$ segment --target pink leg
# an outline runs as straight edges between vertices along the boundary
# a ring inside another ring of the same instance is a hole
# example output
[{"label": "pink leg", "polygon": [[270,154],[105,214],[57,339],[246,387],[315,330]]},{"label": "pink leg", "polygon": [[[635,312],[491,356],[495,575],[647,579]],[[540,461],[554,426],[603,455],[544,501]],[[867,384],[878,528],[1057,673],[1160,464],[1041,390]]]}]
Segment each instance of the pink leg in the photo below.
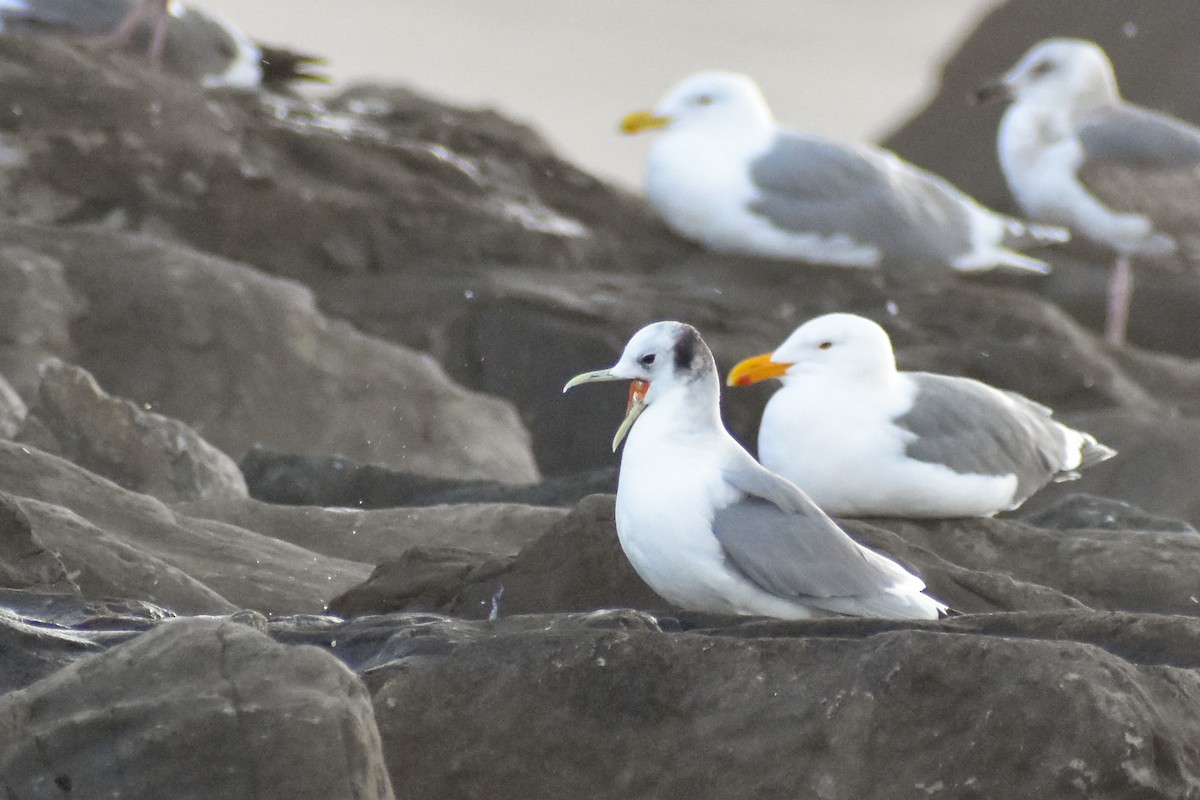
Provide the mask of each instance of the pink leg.
[{"label": "pink leg", "polygon": [[100,48],[119,48],[125,46],[141,24],[148,21],[152,23],[152,37],[148,57],[153,64],[159,64],[165,42],[165,37],[170,15],[168,10],[169,0],[138,0],[129,12],[110,33],[91,39],[91,45]]},{"label": "pink leg", "polygon": [[1112,344],[1124,344],[1133,289],[1133,277],[1129,255],[1123,254],[1118,256],[1114,264],[1108,287],[1107,312],[1105,330],[1105,340]]}]

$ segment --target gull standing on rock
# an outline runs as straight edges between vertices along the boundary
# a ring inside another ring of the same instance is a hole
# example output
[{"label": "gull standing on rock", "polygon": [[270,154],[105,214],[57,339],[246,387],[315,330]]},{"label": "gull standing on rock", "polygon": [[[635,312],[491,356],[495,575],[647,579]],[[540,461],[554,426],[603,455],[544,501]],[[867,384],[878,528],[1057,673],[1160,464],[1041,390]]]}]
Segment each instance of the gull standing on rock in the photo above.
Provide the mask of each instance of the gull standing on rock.
[{"label": "gull standing on rock", "polygon": [[1032,47],[1005,76],[978,89],[976,99],[981,102],[1002,98],[1013,100],[1000,123],[997,143],[1001,169],[1022,212],[1038,220],[1069,226],[1075,232],[1115,250],[1116,258],[1109,286],[1105,336],[1112,344],[1124,341],[1132,289],[1131,257],[1162,258],[1179,252],[1186,261],[1200,261],[1200,130],[1169,116],[1128,103],[1121,99],[1112,65],[1103,50],[1091,41],[1051,38]]},{"label": "gull standing on rock", "polygon": [[1069,234],[1060,228],[1027,224],[988,210],[941,178],[876,147],[845,144],[821,136],[778,127],[756,83],[742,74],[703,71],[686,79],[670,90],[653,111],[631,113],[621,124],[625,133],[665,128],[648,153],[644,188],[650,203],[673,231],[714,251],[861,268],[973,272],[1003,266],[1045,273],[1047,264],[1016,249],[1067,240]]},{"label": "gull standing on rock", "polygon": [[631,339],[614,367],[573,377],[563,389],[595,381],[631,380],[629,409],[613,441],[614,449],[629,434],[622,457],[616,505],[616,527],[622,547],[636,571],[654,591],[671,603],[688,610],[797,619],[830,614],[908,618],[937,618],[945,606],[923,593],[924,582],[890,559],[858,544],[792,484],[760,466],[726,431],[719,414],[719,382],[712,354],[693,327],[677,322],[659,322],[642,329]]},{"label": "gull standing on rock", "polygon": [[871,320],[851,314],[829,314],[804,323],[773,352],[741,361],[729,372],[727,384],[742,386],[777,377],[784,386],[769,399],[760,424],[758,448],[763,465],[795,483],[827,511],[840,515],[927,518],[985,516],[1015,508],[1048,483],[1078,477],[1077,471],[1114,456],[1115,451],[1054,420],[1047,408],[1013,392],[1002,391],[975,380],[928,373],[897,371],[891,341],[883,328]]}]

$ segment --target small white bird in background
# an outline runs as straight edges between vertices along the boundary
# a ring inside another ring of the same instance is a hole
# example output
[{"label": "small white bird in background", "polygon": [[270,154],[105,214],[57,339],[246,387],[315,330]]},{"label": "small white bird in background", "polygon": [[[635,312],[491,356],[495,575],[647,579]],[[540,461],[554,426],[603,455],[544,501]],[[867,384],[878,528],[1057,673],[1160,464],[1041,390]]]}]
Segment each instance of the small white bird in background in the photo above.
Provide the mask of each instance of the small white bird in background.
[{"label": "small white bird in background", "polygon": [[640,577],[664,599],[687,610],[799,619],[825,614],[909,618],[936,618],[946,607],[923,593],[924,582],[887,557],[859,545],[792,484],[760,466],[725,430],[719,412],[719,381],[711,352],[693,327],[677,322],[658,322],[636,333],[613,368],[577,375],[563,389],[595,381],[632,380],[628,412],[614,439],[613,450],[628,435],[622,458],[616,504],[616,525],[622,548]]},{"label": "small white bird in background", "polygon": [[303,81],[325,82],[327,78],[315,69],[325,64],[322,58],[254,43],[236,26],[214,15],[172,0],[0,0],[0,31],[68,35],[97,48],[124,49],[144,55],[151,65],[210,86],[255,88],[261,85],[279,88]]},{"label": "small white bird in background", "polygon": [[741,386],[778,377],[783,387],[768,400],[760,425],[758,445],[762,465],[792,481],[826,510],[839,515],[926,518],[985,516],[1015,508],[1048,483],[1078,477],[1077,471],[1114,456],[1115,451],[1051,418],[1051,410],[1016,393],[1002,391],[972,379],[897,370],[891,342],[884,329],[871,320],[851,314],[829,314],[800,325],[774,352],[743,360],[728,373],[727,384]]},{"label": "small white bird in background", "polygon": [[997,143],[1001,169],[1022,212],[1037,220],[1068,226],[1076,233],[1115,250],[1116,258],[1109,286],[1105,336],[1110,343],[1124,342],[1133,287],[1130,260],[1135,257],[1162,258],[1176,253],[1193,263],[1200,259],[1200,130],[1172,117],[1125,102],[1119,93],[1113,67],[1103,50],[1091,41],[1051,38],[1032,47],[1005,76],[978,89],[976,100],[1012,99],[999,127]]},{"label": "small white bird in background", "polygon": [[656,211],[673,231],[714,251],[860,268],[973,272],[1003,266],[1038,272],[1048,271],[1045,263],[1016,249],[1068,240],[1062,228],[1027,224],[986,209],[941,178],[876,147],[844,144],[828,138],[778,127],[757,85],[745,75],[723,72],[703,72],[687,78],[670,90],[654,110],[631,113],[621,124],[625,133],[665,128],[647,155],[644,191]]}]

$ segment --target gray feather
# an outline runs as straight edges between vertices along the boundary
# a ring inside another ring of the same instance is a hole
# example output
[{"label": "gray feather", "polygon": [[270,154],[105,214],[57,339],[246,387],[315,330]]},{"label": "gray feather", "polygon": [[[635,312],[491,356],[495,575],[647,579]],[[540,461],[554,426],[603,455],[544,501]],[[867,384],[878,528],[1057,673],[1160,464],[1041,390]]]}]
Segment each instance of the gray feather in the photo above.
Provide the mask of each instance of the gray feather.
[{"label": "gray feather", "polygon": [[[1018,485],[1013,501],[1019,503],[1053,480],[1065,479],[1075,474],[1063,462],[1067,442],[1066,429],[1051,417],[1049,409],[1015,393],[999,391],[973,380],[925,373],[909,373],[918,386],[913,408],[894,422],[916,437],[906,445],[906,454],[913,459],[944,465],[958,473],[997,476],[1016,475]],[[1114,452],[1091,439],[1084,447],[1084,465],[1112,456]]]},{"label": "gray feather", "polygon": [[[1103,204],[1116,212],[1142,215],[1150,219],[1156,230],[1174,239],[1188,261],[1200,261],[1200,241],[1196,234],[1200,229],[1200,131],[1168,116],[1127,104],[1106,107],[1094,113],[1082,123],[1077,133],[1086,155],[1077,172],[1080,183]],[[1152,249],[1169,253],[1168,240]]]},{"label": "gray feather", "polygon": [[[860,547],[793,484],[761,467],[746,454],[745,460],[726,470],[726,480],[749,496],[714,513],[713,531],[734,566],[757,585],[770,593],[841,613],[862,613],[868,599],[884,595],[887,589],[909,577],[906,572],[892,561]],[[879,614],[895,613],[908,602],[892,597],[879,597]],[[821,600],[836,598],[835,609]]]},{"label": "gray feather", "polygon": [[[761,195],[750,207],[780,228],[799,233],[816,233],[826,236],[843,235],[858,243],[880,247],[889,262],[908,264],[934,263],[948,264],[971,250],[970,214],[977,212],[968,198],[941,178],[894,158],[891,154],[850,147],[812,135],[789,131],[779,133],[771,149],[751,163],[751,178]],[[1014,239],[1062,239],[1062,233],[1051,228],[1028,230],[1018,220],[1010,220]]]}]

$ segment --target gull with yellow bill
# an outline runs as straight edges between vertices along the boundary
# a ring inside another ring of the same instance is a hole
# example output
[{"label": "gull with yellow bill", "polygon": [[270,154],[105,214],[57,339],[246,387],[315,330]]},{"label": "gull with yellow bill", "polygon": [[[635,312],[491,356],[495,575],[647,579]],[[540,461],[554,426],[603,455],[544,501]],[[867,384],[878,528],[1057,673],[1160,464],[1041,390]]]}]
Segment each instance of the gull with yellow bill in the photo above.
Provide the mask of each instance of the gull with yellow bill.
[{"label": "gull with yellow bill", "polygon": [[794,485],[759,465],[725,430],[719,412],[719,381],[713,356],[695,328],[679,322],[657,322],[634,334],[614,367],[578,375],[566,384],[564,391],[586,382],[631,380],[629,409],[613,441],[614,451],[624,438],[616,506],[616,526],[621,545],[635,570],[652,589],[669,602],[687,610],[800,619],[830,614],[898,618],[936,618],[946,607],[924,593],[924,582],[890,558],[859,545]]},{"label": "gull with yellow bill", "polygon": [[879,516],[917,518],[987,516],[1017,507],[1046,484],[1078,477],[1078,471],[1116,455],[1092,436],[1054,421],[1051,410],[1020,395],[967,378],[897,370],[891,340],[881,326],[861,316],[838,313],[818,317],[798,327],[775,351],[742,361],[729,372],[727,385],[742,386],[777,377],[784,385],[767,402],[760,425],[758,445],[761,463],[794,483],[830,513],[848,516]]},{"label": "gull with yellow bill", "polygon": [[852,145],[777,125],[757,85],[747,76],[727,72],[699,72],[671,89],[653,111],[637,112],[626,117],[621,127],[625,133],[662,129],[647,156],[644,190],[652,206],[673,231],[714,251],[852,267],[934,273],[973,272],[1001,266],[1037,272],[1048,271],[1045,262],[1017,251],[1023,248],[1067,240],[1067,231],[1053,226],[1031,225],[985,208],[941,178],[904,161],[891,152],[867,145]]}]

